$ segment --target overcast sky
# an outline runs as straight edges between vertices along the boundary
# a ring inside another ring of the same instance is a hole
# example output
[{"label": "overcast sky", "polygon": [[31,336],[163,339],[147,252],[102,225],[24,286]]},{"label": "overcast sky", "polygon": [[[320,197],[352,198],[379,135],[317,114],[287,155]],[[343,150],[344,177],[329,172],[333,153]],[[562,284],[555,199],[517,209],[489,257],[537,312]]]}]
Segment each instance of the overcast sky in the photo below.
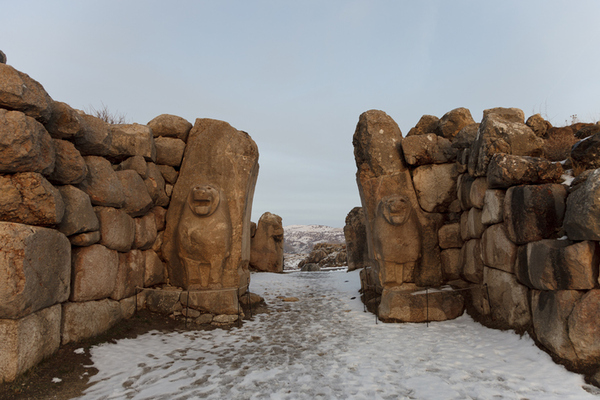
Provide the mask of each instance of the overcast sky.
[{"label": "overcast sky", "polygon": [[443,1],[168,1],[54,1],[2,0],[0,4],[0,49],[6,53],[9,64],[38,80],[53,98],[80,109],[100,108],[104,104],[112,111],[125,114],[130,122],[146,123],[161,113],[180,115],[193,123],[196,118],[218,118],[251,135],[260,150],[260,172],[255,194],[252,219],[256,221],[265,210],[281,215],[284,224],[321,224],[342,228],[347,211],[360,204],[355,178],[352,137],[360,113],[379,108],[394,118],[405,135],[424,113],[440,116],[456,107],[467,107],[478,122],[484,109],[501,106],[521,108],[527,116],[540,112],[555,125],[563,125],[574,113],[582,121],[600,120],[600,1]]}]

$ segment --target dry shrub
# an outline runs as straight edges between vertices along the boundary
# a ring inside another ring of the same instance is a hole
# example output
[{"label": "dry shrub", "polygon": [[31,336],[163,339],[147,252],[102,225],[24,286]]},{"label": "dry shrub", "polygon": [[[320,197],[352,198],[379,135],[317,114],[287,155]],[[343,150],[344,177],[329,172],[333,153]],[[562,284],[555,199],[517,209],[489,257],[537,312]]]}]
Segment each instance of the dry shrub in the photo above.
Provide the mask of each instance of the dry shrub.
[{"label": "dry shrub", "polygon": [[89,110],[86,110],[86,113],[97,117],[110,124],[127,124],[128,122],[125,114],[117,112],[111,112],[106,105],[102,103],[101,108],[97,109],[92,106],[89,107]]},{"label": "dry shrub", "polygon": [[544,154],[547,159],[551,161],[561,161],[567,159],[570,155],[571,147],[579,140],[574,135],[573,130],[569,127],[562,128],[553,128],[549,129],[546,135],[544,147]]}]

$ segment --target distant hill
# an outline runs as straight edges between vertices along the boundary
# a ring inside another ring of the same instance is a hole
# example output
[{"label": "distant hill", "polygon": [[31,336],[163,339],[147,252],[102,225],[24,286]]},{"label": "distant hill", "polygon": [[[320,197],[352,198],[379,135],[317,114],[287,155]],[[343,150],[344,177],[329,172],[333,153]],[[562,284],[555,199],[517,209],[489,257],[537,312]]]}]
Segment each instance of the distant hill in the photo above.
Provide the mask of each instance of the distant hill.
[{"label": "distant hill", "polygon": [[284,227],[284,253],[293,254],[309,254],[315,243],[345,243],[344,233],[342,228],[336,228],[320,225],[290,225]]}]

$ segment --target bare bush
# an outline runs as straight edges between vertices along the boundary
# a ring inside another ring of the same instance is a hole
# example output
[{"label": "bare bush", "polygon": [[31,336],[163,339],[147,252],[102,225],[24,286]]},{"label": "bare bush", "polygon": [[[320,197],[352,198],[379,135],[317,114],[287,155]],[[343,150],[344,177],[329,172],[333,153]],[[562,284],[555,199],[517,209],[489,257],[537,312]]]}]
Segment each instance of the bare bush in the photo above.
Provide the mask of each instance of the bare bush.
[{"label": "bare bush", "polygon": [[110,124],[127,124],[128,122],[126,115],[118,112],[111,112],[105,104],[101,103],[101,108],[97,109],[92,106],[89,107],[89,109],[86,109],[86,113],[97,117]]}]

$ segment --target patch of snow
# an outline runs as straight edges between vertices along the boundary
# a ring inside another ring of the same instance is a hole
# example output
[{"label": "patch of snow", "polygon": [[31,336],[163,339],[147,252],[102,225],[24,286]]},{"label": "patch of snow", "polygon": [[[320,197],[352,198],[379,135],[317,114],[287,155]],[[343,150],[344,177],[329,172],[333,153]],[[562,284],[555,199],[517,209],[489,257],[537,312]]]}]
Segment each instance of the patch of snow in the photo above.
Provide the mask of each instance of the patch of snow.
[{"label": "patch of snow", "polygon": [[561,177],[563,185],[570,186],[575,178],[571,175],[565,174],[564,173]]},{"label": "patch of snow", "polygon": [[85,352],[84,348],[79,348],[73,351],[75,352],[73,353],[78,354],[84,354]]},{"label": "patch of snow", "polygon": [[[224,399],[416,399],[424,400],[475,399],[585,400],[598,398],[587,392],[583,378],[554,363],[526,334],[522,337],[512,332],[487,329],[465,314],[456,320],[423,324],[392,324],[376,323],[374,315],[365,311],[359,297],[359,270],[349,272],[296,272],[284,274],[252,273],[251,291],[264,297],[271,310],[228,330],[192,331],[164,333],[153,331],[133,339],[125,339],[92,347],[90,351],[94,366],[99,372],[89,380],[91,385],[80,399],[185,399],[189,398]],[[298,297],[298,302],[282,302],[282,297]]]},{"label": "patch of snow", "polygon": [[302,253],[309,254],[315,243],[345,243],[344,233],[342,228],[337,228],[321,225],[290,225],[284,227],[284,252],[297,254]]},{"label": "patch of snow", "polygon": [[58,378],[59,377],[55,377],[52,379],[52,383],[58,383],[62,382],[62,379]]}]

